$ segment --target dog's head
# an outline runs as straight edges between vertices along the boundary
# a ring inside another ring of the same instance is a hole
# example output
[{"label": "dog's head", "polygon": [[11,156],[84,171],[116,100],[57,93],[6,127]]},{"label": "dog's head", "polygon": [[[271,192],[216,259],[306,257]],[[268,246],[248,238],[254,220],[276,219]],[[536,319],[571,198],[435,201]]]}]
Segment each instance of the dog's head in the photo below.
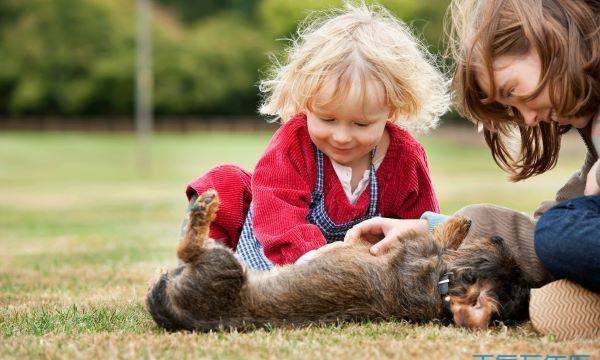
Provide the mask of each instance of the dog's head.
[{"label": "dog's head", "polygon": [[452,280],[450,284],[449,295],[450,309],[456,325],[469,328],[486,328],[495,320],[521,321],[527,319],[527,312],[530,288],[526,283],[517,264],[507,248],[502,238],[495,236],[487,238],[479,238],[463,242],[460,247],[449,254],[447,264]]}]

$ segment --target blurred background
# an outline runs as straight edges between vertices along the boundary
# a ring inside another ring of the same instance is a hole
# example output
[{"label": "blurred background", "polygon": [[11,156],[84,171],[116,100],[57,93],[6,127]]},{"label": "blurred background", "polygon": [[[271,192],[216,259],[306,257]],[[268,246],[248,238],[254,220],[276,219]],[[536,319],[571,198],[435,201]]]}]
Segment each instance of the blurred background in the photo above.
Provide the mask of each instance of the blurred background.
[{"label": "blurred background", "polygon": [[[115,351],[127,349],[132,357],[145,353],[150,358],[177,349],[187,351],[179,346],[180,336],[170,337],[157,331],[142,305],[147,279],[161,266],[174,263],[179,227],[186,208],[185,184],[218,163],[234,163],[251,170],[277,126],[257,116],[258,80],[268,67],[270,55],[278,57],[299,22],[311,11],[340,5],[340,1],[300,0],[0,0],[0,259],[0,337],[0,358],[23,357],[114,357]],[[530,213],[544,199],[552,198],[560,183],[579,166],[585,150],[578,139],[568,135],[557,170],[515,185],[507,181],[492,159],[481,137],[466,120],[448,115],[439,129],[418,138],[426,147],[432,178],[443,212],[450,213],[468,204],[490,202]],[[442,21],[448,0],[381,0],[382,4],[409,24],[431,51],[439,55],[443,48]],[[240,351],[240,358],[247,358],[244,346],[230,346],[241,340],[219,335],[218,340],[198,347],[192,336],[188,342],[208,357],[223,351]],[[269,351],[275,343],[290,354],[303,349],[271,333],[260,337],[259,351]],[[375,353],[380,346],[352,340],[344,349],[351,356],[364,351]],[[153,331],[159,333],[148,341],[145,334]],[[398,330],[391,329],[388,336],[394,340]],[[455,332],[456,340],[462,339],[465,333]]]},{"label": "blurred background", "polygon": [[[73,119],[86,119],[91,129],[93,123],[104,122],[115,128],[131,126],[135,107],[136,49],[139,44],[137,23],[139,10],[134,0],[1,0],[0,5],[0,115],[5,120],[19,118],[22,126],[42,118],[62,118],[65,126]],[[211,117],[246,117],[246,121],[255,120],[258,97],[257,83],[260,76],[269,66],[269,55],[280,56],[288,38],[294,35],[297,24],[313,10],[323,10],[341,5],[342,1],[326,0],[144,0],[150,4],[152,72],[154,79],[153,110],[160,128],[161,120],[180,118],[179,125],[183,122],[192,124]],[[400,18],[408,22],[434,53],[442,51],[442,18],[449,0],[414,1],[410,0],[386,0],[380,2]],[[51,122],[37,123],[38,127],[52,127]]]}]

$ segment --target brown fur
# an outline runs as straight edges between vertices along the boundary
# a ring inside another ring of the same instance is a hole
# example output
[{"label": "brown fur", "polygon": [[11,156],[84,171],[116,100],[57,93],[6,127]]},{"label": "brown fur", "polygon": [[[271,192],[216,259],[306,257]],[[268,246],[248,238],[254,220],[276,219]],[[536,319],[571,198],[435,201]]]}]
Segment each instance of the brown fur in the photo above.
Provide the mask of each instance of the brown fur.
[{"label": "brown fur", "polygon": [[[440,318],[444,311],[437,284],[442,274],[450,270],[457,254],[461,258],[465,254],[457,249],[466,235],[470,223],[464,218],[456,218],[439,227],[434,233],[411,233],[401,237],[399,247],[385,255],[376,257],[369,254],[369,244],[341,245],[304,264],[278,267],[270,271],[248,271],[235,257],[231,250],[208,238],[208,229],[218,207],[218,197],[214,191],[208,191],[200,196],[192,207],[186,232],[176,253],[183,264],[161,275],[151,288],[147,298],[147,307],[157,323],[168,330],[186,329],[204,331],[229,328],[246,329],[270,325],[322,323],[341,321],[389,319],[394,318],[417,322]],[[464,304],[459,324],[474,327],[489,323],[493,311],[489,310],[490,318],[473,320],[468,315],[474,294],[466,296],[467,291],[481,293],[472,283],[462,288],[466,279],[460,279],[452,294],[455,303]],[[466,256],[472,258],[479,251],[495,251],[495,245],[488,241]],[[458,264],[471,272],[477,271],[464,259],[465,263]],[[508,252],[495,252],[503,257],[508,256]],[[492,285],[485,293],[490,295],[494,290]]]}]

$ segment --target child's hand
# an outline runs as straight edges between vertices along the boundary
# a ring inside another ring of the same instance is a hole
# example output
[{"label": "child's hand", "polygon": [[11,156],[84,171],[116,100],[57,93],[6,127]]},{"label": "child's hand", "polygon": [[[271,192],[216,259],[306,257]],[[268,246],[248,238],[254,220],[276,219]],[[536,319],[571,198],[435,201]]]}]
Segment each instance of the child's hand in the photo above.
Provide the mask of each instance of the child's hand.
[{"label": "child's hand", "polygon": [[597,180],[597,176],[598,168],[600,163],[599,159],[592,167],[589,172],[587,176],[585,189],[584,191],[584,195],[589,196],[596,195],[600,195],[600,187]]},{"label": "child's hand", "polygon": [[375,217],[356,225],[346,233],[344,242],[353,243],[362,241],[366,241],[374,244],[370,249],[371,254],[378,256],[386,253],[399,244],[398,239],[409,231],[427,231],[428,227],[427,220],[421,219],[417,220],[411,219],[395,219]]}]

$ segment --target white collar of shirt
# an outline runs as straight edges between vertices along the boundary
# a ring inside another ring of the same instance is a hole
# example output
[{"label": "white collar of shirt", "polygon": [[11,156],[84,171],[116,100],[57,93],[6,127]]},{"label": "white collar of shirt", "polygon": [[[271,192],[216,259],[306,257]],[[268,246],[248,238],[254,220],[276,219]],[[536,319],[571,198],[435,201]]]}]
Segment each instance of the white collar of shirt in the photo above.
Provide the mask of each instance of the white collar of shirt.
[{"label": "white collar of shirt", "polygon": [[[351,204],[355,204],[358,199],[367,187],[369,184],[369,180],[370,170],[368,169],[364,171],[363,175],[356,188],[352,192],[351,186],[352,172],[352,168],[347,166],[342,165],[332,160],[331,161],[332,165],[337,176],[341,184],[346,196]],[[383,161],[384,157],[378,159],[374,159],[373,164],[376,171]]]}]

